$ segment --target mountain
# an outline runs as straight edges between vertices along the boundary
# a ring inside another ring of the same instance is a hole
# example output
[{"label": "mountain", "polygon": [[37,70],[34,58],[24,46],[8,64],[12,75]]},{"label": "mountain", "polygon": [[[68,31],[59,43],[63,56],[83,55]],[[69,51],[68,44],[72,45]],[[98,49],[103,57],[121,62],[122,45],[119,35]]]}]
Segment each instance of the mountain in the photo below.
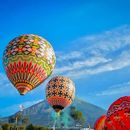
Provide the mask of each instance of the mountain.
[{"label": "mountain", "polygon": [[[59,121],[61,124],[61,120],[67,125],[65,126],[70,126],[74,125],[73,120],[70,116],[69,114],[71,106],[77,107],[76,108],[76,109],[82,112],[86,120],[86,126],[88,122],[92,127],[93,127],[95,120],[103,114],[107,113],[106,112],[105,110],[101,108],[89,103],[82,100],[78,98],[75,98],[75,99],[72,105],[63,111],[63,119],[59,119],[58,123]],[[53,110],[46,101],[42,101],[42,102],[36,104],[26,109],[22,112],[23,115],[26,116],[24,115],[28,116],[31,122],[32,123],[36,125],[53,126],[54,122],[54,121],[56,118],[55,112]],[[59,123],[56,124],[59,125]],[[12,116],[14,116],[13,114]]]}]

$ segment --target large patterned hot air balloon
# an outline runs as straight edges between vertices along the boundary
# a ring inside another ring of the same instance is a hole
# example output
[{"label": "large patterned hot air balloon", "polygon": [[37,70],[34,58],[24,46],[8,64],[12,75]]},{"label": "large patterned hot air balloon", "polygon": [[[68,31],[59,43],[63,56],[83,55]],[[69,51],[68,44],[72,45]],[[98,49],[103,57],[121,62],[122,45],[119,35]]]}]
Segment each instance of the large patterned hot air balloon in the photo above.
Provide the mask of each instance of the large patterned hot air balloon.
[{"label": "large patterned hot air balloon", "polygon": [[130,96],[126,96],[122,97],[117,100],[113,103],[112,104],[109,108],[107,113],[107,117],[105,122],[105,126],[107,126],[108,130],[130,130]]},{"label": "large patterned hot air balloon", "polygon": [[101,117],[97,119],[94,125],[94,130],[105,130],[105,125],[106,115],[102,115]]},{"label": "large patterned hot air balloon", "polygon": [[8,45],[5,51],[4,50],[3,61],[5,70],[7,75],[9,79],[19,92],[22,95],[33,89],[44,81],[52,72],[54,68],[56,60],[54,52],[52,47],[49,42],[44,39],[43,38],[36,35],[30,34],[26,34],[28,35],[22,35],[12,40]]},{"label": "large patterned hot air balloon", "polygon": [[74,99],[75,95],[75,87],[73,82],[69,78],[61,76],[57,76],[53,78],[52,78],[47,85],[46,90],[46,97],[48,102],[53,108],[57,113],[61,111],[63,109],[71,104]]}]

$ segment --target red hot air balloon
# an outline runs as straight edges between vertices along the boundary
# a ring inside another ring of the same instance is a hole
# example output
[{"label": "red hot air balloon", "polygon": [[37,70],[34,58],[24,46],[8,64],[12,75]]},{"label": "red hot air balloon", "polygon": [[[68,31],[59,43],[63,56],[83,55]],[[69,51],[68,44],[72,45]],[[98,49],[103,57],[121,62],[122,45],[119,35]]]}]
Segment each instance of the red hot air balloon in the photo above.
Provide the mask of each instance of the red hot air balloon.
[{"label": "red hot air balloon", "polygon": [[94,130],[105,130],[105,125],[106,115],[102,115],[101,117],[97,119],[94,125]]},{"label": "red hot air balloon", "polygon": [[30,34],[25,34],[27,35],[22,35],[12,40],[8,45],[5,51],[4,50],[3,60],[4,66],[7,76],[12,83],[19,92],[22,95],[26,94],[29,91],[33,89],[43,82],[44,80],[50,76],[54,68],[56,59],[55,56],[53,49],[50,43],[41,37],[36,35]]},{"label": "red hot air balloon", "polygon": [[119,98],[119,99],[112,103],[112,104],[109,108],[107,113],[107,117],[105,122],[105,126],[107,126],[108,130],[130,130],[130,96],[126,96]]},{"label": "red hot air balloon", "polygon": [[53,78],[52,78],[47,85],[46,90],[46,96],[48,103],[52,106],[54,110],[58,113],[63,109],[68,106],[73,102],[75,95],[75,87],[73,82],[69,78],[61,76],[57,76]]}]

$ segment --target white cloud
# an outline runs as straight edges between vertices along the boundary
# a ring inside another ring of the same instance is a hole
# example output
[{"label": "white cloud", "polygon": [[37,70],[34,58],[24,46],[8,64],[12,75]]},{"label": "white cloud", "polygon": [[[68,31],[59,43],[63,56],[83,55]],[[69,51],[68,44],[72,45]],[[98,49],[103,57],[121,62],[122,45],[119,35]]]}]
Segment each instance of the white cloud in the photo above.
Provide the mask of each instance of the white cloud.
[{"label": "white cloud", "polygon": [[[54,72],[50,78],[44,82],[44,85],[46,85],[48,80],[53,76],[60,74],[61,74],[74,78],[81,78],[85,76],[86,75],[88,76],[106,72],[109,72],[122,69],[128,66],[130,66],[130,27],[128,26],[123,26],[118,28],[104,32],[100,34],[82,37],[77,40],[71,42],[72,45],[70,45],[70,51],[62,52],[57,52],[57,63],[56,68]],[[7,78],[5,74],[1,73],[0,74],[0,98],[3,97],[9,97],[16,96],[17,91],[10,82]],[[130,82],[110,87],[107,89],[96,94],[95,95],[97,96],[118,95],[116,94],[127,93],[130,89]],[[21,104],[16,104],[11,106],[10,106],[3,109],[0,109],[0,113],[5,114],[3,115],[12,114],[19,110],[19,105]],[[37,101],[29,101],[22,103],[25,107],[25,108],[30,106],[33,104],[37,103]],[[42,91],[46,87],[41,87],[41,89],[36,89],[36,91],[31,91],[30,94],[36,94]],[[5,91],[8,90],[10,91]]]},{"label": "white cloud", "polygon": [[125,46],[129,45],[130,43],[130,27],[128,25],[124,25],[124,26],[119,27],[112,30],[106,31],[100,34],[95,35],[87,36],[80,38],[76,41],[75,40],[73,44],[77,45],[79,45],[75,43],[80,43],[80,45],[79,46],[89,53],[93,52],[93,50],[95,50],[99,53],[100,52],[104,53],[108,53],[110,51],[114,51],[124,47]]},{"label": "white cloud", "polygon": [[[85,76],[85,75],[88,76],[105,72],[108,72],[125,68],[125,67],[130,66],[130,27],[125,25],[125,26],[120,27],[115,29],[104,32],[100,34],[82,37],[77,40],[71,42],[72,46],[70,45],[71,50],[70,51],[62,52],[57,52],[57,64],[53,74],[52,75],[48,80],[46,80],[44,84],[41,85],[45,86],[46,85],[48,81],[52,76],[59,75],[65,75],[70,77],[71,78],[81,78]],[[5,97],[16,96],[18,93],[16,89],[13,86],[8,79],[5,74],[1,73],[0,74],[0,97]],[[40,91],[46,87],[41,87],[41,89],[35,89],[39,91],[31,91],[30,94],[33,94]],[[9,91],[4,91],[8,89]]]},{"label": "white cloud", "polygon": [[68,60],[71,59],[76,58],[80,58],[82,56],[82,52],[76,51],[72,51],[72,52],[64,54],[65,53],[60,52],[56,52],[58,57],[57,60],[58,61]]},{"label": "white cloud", "polygon": [[95,94],[95,96],[110,96],[114,95],[123,94],[129,92],[130,92],[130,82],[126,82],[128,83],[119,84],[114,86],[112,86],[105,90]]},{"label": "white cloud", "polygon": [[79,69],[83,67],[92,67],[99,64],[104,63],[105,63],[111,60],[112,59],[106,59],[103,57],[94,57],[81,61],[76,61],[71,64],[67,66],[64,66],[60,68],[55,69],[55,73],[59,73],[57,74],[69,71],[74,71],[72,70],[76,71],[74,70]]},{"label": "white cloud", "polygon": [[125,26],[120,27],[113,30],[107,31],[103,33],[95,35],[90,36],[86,36],[72,42],[73,46],[72,50],[70,52],[66,53],[62,53],[62,55],[58,56],[58,60],[57,64],[58,64],[55,70],[56,75],[57,74],[62,74],[75,78],[82,78],[82,76],[87,75],[91,75],[105,72],[117,70],[122,69],[128,66],[130,66],[130,27],[125,25]]},{"label": "white cloud", "polygon": [[[0,97],[5,97],[14,96],[16,92],[15,88],[13,86],[7,77],[4,73],[0,73]],[[5,91],[8,90],[10,91]]]},{"label": "white cloud", "polygon": [[75,70],[67,73],[67,76],[71,76],[75,78],[78,78],[83,75],[85,76],[86,75],[91,75],[105,72],[117,70],[121,69],[125,67],[130,66],[130,52],[124,52],[124,53],[120,55],[120,56],[115,59],[111,60],[108,60],[108,62],[102,65],[102,64],[98,66],[93,68],[90,68],[86,69],[88,68],[81,70]]}]

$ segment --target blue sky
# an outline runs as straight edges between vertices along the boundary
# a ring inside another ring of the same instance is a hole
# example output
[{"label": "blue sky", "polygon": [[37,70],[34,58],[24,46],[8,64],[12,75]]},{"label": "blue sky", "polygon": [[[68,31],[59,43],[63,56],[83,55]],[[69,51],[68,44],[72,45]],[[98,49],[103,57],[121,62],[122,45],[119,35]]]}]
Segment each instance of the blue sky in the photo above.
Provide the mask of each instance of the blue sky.
[{"label": "blue sky", "polygon": [[52,76],[60,74],[61,75],[69,76],[72,80],[73,79],[76,85],[76,96],[80,97],[88,102],[95,104],[103,108],[107,109],[112,102],[121,96],[128,95],[130,94],[130,25],[130,8],[129,10],[130,0],[108,0],[104,1],[104,0],[62,0],[47,0],[49,1],[41,0],[27,0],[29,1],[21,0],[0,0],[0,18],[1,16],[0,25],[0,59],[0,106],[0,115],[5,116],[9,115],[19,110],[19,104],[23,104],[26,108],[27,107],[40,101],[45,99],[45,91],[44,93],[45,86],[48,80],[37,88],[24,96],[20,96],[16,89],[11,85],[5,74],[2,63],[2,58],[3,52],[8,42],[18,35],[31,33],[39,35],[45,38],[52,44],[54,49],[56,53],[57,59],[56,67],[54,71]]}]

